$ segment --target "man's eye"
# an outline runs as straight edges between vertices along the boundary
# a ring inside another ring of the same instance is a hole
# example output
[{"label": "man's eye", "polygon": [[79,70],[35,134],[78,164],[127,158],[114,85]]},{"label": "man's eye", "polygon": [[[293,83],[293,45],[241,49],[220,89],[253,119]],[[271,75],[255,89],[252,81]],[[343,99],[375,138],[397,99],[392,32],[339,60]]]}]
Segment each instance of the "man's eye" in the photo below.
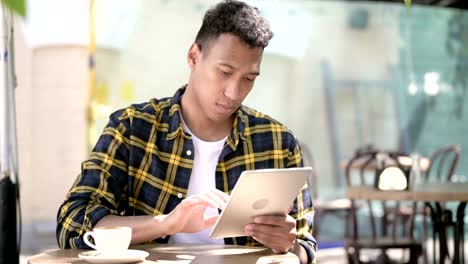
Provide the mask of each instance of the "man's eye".
[{"label": "man's eye", "polygon": [[253,78],[246,77],[244,78],[246,81],[253,82],[254,82],[255,79]]},{"label": "man's eye", "polygon": [[224,71],[220,70],[220,73],[225,76],[230,76],[233,75],[229,72]]}]

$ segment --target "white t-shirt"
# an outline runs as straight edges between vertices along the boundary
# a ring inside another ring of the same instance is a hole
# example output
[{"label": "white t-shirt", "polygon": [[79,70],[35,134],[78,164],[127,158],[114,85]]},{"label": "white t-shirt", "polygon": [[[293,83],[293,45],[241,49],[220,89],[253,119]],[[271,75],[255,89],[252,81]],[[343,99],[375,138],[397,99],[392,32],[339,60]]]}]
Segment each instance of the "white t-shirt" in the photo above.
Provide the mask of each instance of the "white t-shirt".
[{"label": "white t-shirt", "polygon": [[[193,134],[182,120],[185,131],[192,135],[192,139],[194,144],[194,163],[187,193],[187,197],[198,194],[208,192],[216,188],[215,181],[215,173],[218,161],[220,155],[227,137],[221,140],[213,142],[207,142],[198,138]],[[172,235],[169,240],[169,243],[188,244],[224,244],[224,239],[212,239],[208,236],[212,229],[210,227],[209,229],[195,233],[180,233]],[[219,215],[217,208],[212,208],[208,207],[204,214],[208,216]]]}]

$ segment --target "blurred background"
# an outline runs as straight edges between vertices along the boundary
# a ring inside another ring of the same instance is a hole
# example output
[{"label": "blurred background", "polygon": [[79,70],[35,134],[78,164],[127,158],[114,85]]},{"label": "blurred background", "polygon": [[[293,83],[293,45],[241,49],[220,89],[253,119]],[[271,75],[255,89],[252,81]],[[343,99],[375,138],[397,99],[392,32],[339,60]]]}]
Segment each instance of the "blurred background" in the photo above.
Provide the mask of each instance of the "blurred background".
[{"label": "blurred background", "polygon": [[[464,180],[468,174],[468,74],[468,12],[456,1],[445,5],[438,1],[433,5],[419,5],[416,0],[408,10],[401,1],[313,1],[252,0],[247,2],[258,7],[270,22],[275,35],[263,56],[262,72],[245,104],[269,115],[287,125],[295,134],[313,158],[316,174],[314,196],[323,199],[344,197],[343,161],[351,157],[358,148],[369,146],[381,149],[401,150],[426,156],[446,144],[459,144],[462,149],[455,176]],[[55,248],[55,219],[58,208],[105,124],[110,113],[129,104],[170,96],[187,81],[189,70],[186,61],[186,54],[195,37],[205,11],[217,2],[213,0],[137,0],[131,1],[117,0],[73,1],[44,0],[27,2],[26,17],[16,20],[15,47],[18,81],[16,92],[23,230],[22,251],[25,255],[35,254],[48,248]],[[323,245],[341,240],[345,229],[343,220],[333,218],[320,228],[319,242]]]}]

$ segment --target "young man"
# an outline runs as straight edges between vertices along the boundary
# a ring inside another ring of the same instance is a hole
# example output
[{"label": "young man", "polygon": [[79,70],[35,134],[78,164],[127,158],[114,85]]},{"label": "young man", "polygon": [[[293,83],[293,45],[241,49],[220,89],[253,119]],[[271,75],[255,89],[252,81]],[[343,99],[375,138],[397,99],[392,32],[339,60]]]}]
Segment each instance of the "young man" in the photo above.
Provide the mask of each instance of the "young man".
[{"label": "young man", "polygon": [[83,163],[81,172],[67,196],[58,213],[57,240],[61,248],[85,248],[82,235],[96,226],[129,226],[133,228],[132,244],[153,241],[164,243],[220,243],[246,245],[263,245],[270,248],[275,252],[294,252],[303,263],[314,261],[316,243],[312,235],[313,210],[310,196],[306,187],[300,192],[289,214],[257,216],[252,223],[245,226],[245,237],[213,240],[208,237],[208,229],[212,227],[218,217],[218,210],[223,208],[242,171],[250,169],[296,167],[302,166],[301,154],[296,140],[288,129],[273,119],[241,104],[252,88],[256,78],[260,73],[260,67],[263,51],[272,36],[268,23],[259,13],[257,9],[236,1],[225,1],[207,11],[195,41],[189,49],[187,57],[190,73],[188,84],[179,89],[172,98],[156,99],[120,110],[112,114],[109,122],[88,160]]}]

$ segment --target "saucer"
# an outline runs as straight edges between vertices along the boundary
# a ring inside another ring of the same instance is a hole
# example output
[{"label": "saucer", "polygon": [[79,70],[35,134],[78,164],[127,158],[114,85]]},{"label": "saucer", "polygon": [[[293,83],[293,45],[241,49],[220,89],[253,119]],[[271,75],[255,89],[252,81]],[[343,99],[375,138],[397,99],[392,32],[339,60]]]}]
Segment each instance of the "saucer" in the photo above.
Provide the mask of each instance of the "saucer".
[{"label": "saucer", "polygon": [[144,261],[149,254],[148,252],[139,250],[134,250],[128,249],[123,255],[117,256],[102,255],[97,251],[95,250],[83,252],[78,254],[79,258],[91,263],[127,263],[140,262]]}]

